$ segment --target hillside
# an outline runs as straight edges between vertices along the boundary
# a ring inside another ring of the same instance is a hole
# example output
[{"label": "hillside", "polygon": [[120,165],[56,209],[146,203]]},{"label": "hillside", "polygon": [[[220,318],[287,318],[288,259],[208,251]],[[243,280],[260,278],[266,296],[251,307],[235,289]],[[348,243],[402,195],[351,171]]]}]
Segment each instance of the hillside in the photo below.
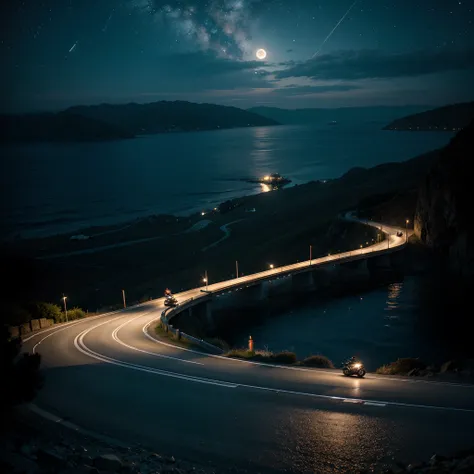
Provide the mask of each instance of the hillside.
[{"label": "hillside", "polygon": [[474,278],[474,254],[472,244],[472,239],[474,235],[474,225],[472,219],[473,182],[474,178],[473,168],[471,162],[474,155],[474,120],[453,138],[448,146],[443,149],[439,159],[431,168],[420,190],[417,203],[414,230],[419,239],[428,246],[446,257],[450,268],[454,274]]},{"label": "hillside", "polygon": [[162,101],[146,104],[139,104],[133,103],[117,105],[104,104],[93,106],[78,106],[67,109],[65,113],[78,115],[106,122],[118,127],[125,129],[134,134],[150,134],[174,131],[192,131],[222,129],[238,127],[259,126],[278,125],[277,121],[238,108],[211,104],[200,104],[183,101]]},{"label": "hillside", "polygon": [[283,124],[307,124],[311,123],[325,125],[334,122],[351,125],[355,123],[386,123],[399,117],[409,114],[417,113],[427,109],[427,106],[401,106],[397,107],[385,106],[377,107],[355,107],[333,108],[305,108],[292,110],[273,107],[255,107],[247,110],[276,121]]},{"label": "hillside", "polygon": [[450,105],[407,116],[393,121],[384,127],[384,130],[400,130],[404,131],[408,130],[417,131],[457,131],[467,126],[474,117],[474,102],[467,102]]},{"label": "hillside", "polygon": [[0,116],[0,127],[2,131],[1,138],[1,142],[67,142],[96,141],[132,138],[133,134],[123,130],[114,125],[98,120],[81,116],[76,114],[68,114],[61,112],[59,113],[45,113],[21,115],[4,115]]}]

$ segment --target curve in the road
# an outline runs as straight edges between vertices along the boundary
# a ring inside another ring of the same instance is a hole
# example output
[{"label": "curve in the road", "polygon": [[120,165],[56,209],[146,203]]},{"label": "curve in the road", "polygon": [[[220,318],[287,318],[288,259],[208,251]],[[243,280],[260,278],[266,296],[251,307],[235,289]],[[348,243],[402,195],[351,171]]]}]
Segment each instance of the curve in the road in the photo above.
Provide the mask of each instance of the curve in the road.
[{"label": "curve in the road", "polygon": [[[298,421],[301,410],[326,429],[312,434],[312,446],[326,445],[334,420],[342,420],[350,427],[354,416],[372,421],[367,426],[377,425],[377,437],[383,432],[383,449],[395,449],[404,454],[428,455],[432,450],[452,449],[452,440],[456,438],[466,443],[474,443],[474,386],[368,375],[364,380],[345,378],[337,371],[273,365],[228,358],[179,347],[154,338],[149,330],[153,322],[158,320],[163,309],[163,298],[113,313],[96,316],[40,331],[24,339],[24,348],[41,352],[47,376],[45,386],[38,396],[38,406],[59,412],[62,417],[74,418],[75,422],[119,438],[139,439],[144,443],[169,449],[178,446],[194,455],[220,460],[225,452],[226,462],[250,464],[258,468],[267,467],[278,471],[281,466],[301,472],[300,465],[311,466],[311,472],[329,472],[322,460],[319,465],[313,452],[291,447],[293,438],[303,446],[309,431]],[[338,464],[350,458],[359,459],[358,446],[349,444],[330,452]],[[367,443],[374,437],[373,428],[363,428],[356,438]],[[361,458],[380,457],[381,447],[366,449]],[[199,288],[182,293],[181,298],[202,295]],[[434,437],[438,420],[444,420],[445,428]],[[146,410],[147,405],[161,403],[164,409]],[[409,440],[416,435],[418,440],[416,454]],[[257,448],[264,437],[265,455]],[[222,426],[231,427],[223,438]],[[404,245],[397,237],[392,244]],[[255,423],[265,420],[267,428]],[[326,417],[325,413],[333,413],[337,418]],[[156,430],[162,424],[166,429]]]}]

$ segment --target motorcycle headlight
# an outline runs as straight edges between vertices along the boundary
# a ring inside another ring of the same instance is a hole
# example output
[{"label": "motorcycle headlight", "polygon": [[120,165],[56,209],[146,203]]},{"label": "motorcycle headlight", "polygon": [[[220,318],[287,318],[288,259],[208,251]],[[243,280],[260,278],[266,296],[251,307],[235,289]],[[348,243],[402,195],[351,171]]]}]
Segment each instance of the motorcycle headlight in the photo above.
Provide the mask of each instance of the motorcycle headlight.
[{"label": "motorcycle headlight", "polygon": [[357,369],[361,367],[361,364],[360,363],[356,363],[355,365],[354,363],[354,368],[358,368]]}]

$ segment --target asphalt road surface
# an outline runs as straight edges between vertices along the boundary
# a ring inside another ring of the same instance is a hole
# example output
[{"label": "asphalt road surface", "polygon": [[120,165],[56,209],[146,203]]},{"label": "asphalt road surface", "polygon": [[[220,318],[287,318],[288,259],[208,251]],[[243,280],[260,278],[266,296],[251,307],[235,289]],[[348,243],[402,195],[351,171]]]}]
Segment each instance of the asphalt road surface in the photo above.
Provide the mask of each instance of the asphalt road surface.
[{"label": "asphalt road surface", "polygon": [[160,300],[114,314],[91,318],[59,326],[34,335],[24,343],[25,349],[42,353],[45,384],[36,401],[38,406],[80,426],[178,458],[225,467],[235,466],[253,472],[354,472],[375,462],[390,462],[393,457],[407,461],[426,459],[434,453],[445,454],[474,445],[474,386],[367,374],[364,379],[344,378],[339,371],[269,366],[224,358],[175,347],[166,342],[152,339],[154,323],[164,309]]},{"label": "asphalt road surface", "polygon": [[[174,346],[168,342],[155,339],[153,333],[164,307],[161,299],[107,315],[102,315],[68,323],[44,330],[24,339],[24,349],[41,353],[45,384],[35,402],[39,407],[85,428],[177,458],[217,466],[218,471],[233,467],[252,472],[285,472],[312,473],[357,472],[375,463],[389,464],[395,459],[409,462],[425,460],[435,453],[445,454],[474,445],[474,386],[368,374],[362,379],[344,377],[340,371],[276,366],[224,358]],[[210,291],[287,271],[336,260],[359,257],[365,253],[403,245],[407,235],[396,236],[397,228],[383,227],[390,239],[374,246],[276,269],[208,286]],[[200,288],[176,295],[180,301],[203,294]]]}]

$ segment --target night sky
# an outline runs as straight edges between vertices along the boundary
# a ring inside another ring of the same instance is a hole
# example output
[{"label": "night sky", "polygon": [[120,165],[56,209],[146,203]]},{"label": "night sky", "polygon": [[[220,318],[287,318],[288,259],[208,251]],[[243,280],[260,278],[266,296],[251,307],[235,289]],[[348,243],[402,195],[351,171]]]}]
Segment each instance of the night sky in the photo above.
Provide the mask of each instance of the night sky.
[{"label": "night sky", "polygon": [[[2,112],[23,112],[59,109],[78,104],[149,102],[160,100],[184,100],[232,105],[243,108],[262,105],[288,108],[418,104],[435,106],[474,99],[474,0],[430,0],[209,0],[4,0],[0,8],[1,22]],[[262,47],[267,51],[266,59],[258,60],[255,52]]]}]

